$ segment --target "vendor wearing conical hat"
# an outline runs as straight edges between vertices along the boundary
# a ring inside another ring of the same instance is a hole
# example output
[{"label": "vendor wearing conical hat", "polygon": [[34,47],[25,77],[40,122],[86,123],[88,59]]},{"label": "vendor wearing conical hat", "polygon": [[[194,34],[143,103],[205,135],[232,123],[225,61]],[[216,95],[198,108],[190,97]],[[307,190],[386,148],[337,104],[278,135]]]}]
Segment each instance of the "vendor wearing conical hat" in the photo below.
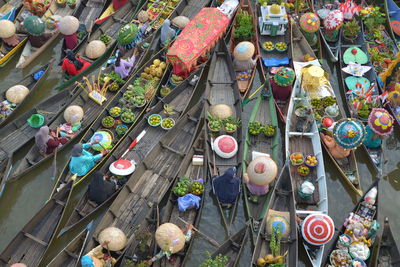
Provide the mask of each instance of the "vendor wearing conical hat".
[{"label": "vendor wearing conical hat", "polygon": [[48,33],[45,33],[45,24],[39,17],[35,16],[29,16],[23,21],[23,25],[25,29],[28,34],[28,39],[32,47],[39,48],[42,46],[51,38],[52,34]]},{"label": "vendor wearing conical hat", "polygon": [[295,75],[294,70],[288,67],[281,67],[281,69],[280,67],[272,80],[271,78],[271,83],[273,94],[275,99],[281,101],[287,101],[290,97],[292,89],[292,85],[295,78]]},{"label": "vendor wearing conical hat", "polygon": [[373,108],[369,116],[368,123],[366,127],[366,134],[367,132],[366,138],[364,141],[364,145],[368,148],[377,148],[381,146],[383,137],[392,133],[393,129],[394,118],[383,108]]},{"label": "vendor wearing conical hat", "polygon": [[64,36],[65,44],[67,49],[73,50],[78,44],[78,40],[77,31],[80,25],[79,21],[76,17],[72,16],[65,16],[60,20],[59,25],[59,30]]},{"label": "vendor wearing conical hat", "polygon": [[19,41],[18,37],[16,34],[16,28],[14,23],[8,20],[1,20],[0,23],[0,37],[2,38],[3,42],[9,46],[14,47],[18,45]]},{"label": "vendor wearing conical hat", "polygon": [[251,42],[245,41],[244,42],[240,42],[235,48],[233,54],[234,58],[233,62],[234,68],[234,70],[239,72],[244,71],[248,71],[252,70],[255,66],[258,58],[254,59],[252,58],[254,54],[255,50],[255,46]]}]

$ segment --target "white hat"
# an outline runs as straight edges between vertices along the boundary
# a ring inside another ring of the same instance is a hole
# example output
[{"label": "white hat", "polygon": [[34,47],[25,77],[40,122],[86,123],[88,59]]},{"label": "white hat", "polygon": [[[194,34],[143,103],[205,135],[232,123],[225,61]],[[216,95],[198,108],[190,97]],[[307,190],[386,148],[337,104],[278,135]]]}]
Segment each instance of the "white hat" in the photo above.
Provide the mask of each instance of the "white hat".
[{"label": "white hat", "polygon": [[109,167],[109,171],[114,174],[120,176],[126,176],[132,174],[135,170],[135,166],[134,161],[131,161],[122,159],[118,159],[118,160],[113,162]]}]

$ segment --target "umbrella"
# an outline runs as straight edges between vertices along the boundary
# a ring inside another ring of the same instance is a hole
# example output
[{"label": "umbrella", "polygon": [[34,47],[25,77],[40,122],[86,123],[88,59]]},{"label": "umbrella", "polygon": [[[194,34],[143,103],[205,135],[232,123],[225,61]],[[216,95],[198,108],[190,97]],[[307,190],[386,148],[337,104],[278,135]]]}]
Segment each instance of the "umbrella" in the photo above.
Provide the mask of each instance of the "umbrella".
[{"label": "umbrella", "polygon": [[319,246],[323,245],[330,241],[334,235],[335,229],[334,223],[332,219],[328,215],[322,214],[314,214],[312,215],[308,215],[304,220],[302,224],[301,229],[302,235],[305,241],[312,245]]},{"label": "umbrella", "polygon": [[274,77],[274,80],[276,84],[283,87],[288,86],[292,84],[295,78],[295,75],[294,70],[288,67],[280,67]]},{"label": "umbrella", "polygon": [[39,17],[35,16],[29,16],[23,21],[23,25],[26,30],[29,34],[36,35],[41,35],[45,30],[45,24]]},{"label": "umbrella", "polygon": [[323,22],[324,26],[327,30],[334,30],[341,26],[343,24],[344,18],[343,13],[339,10],[332,10],[324,20]]},{"label": "umbrella", "polygon": [[317,15],[313,13],[309,12],[302,15],[300,19],[300,26],[303,31],[307,33],[312,33],[317,32],[320,26],[320,21]]},{"label": "umbrella", "polygon": [[253,43],[246,41],[242,42],[240,42],[234,49],[234,50],[233,54],[236,60],[238,60],[242,61],[250,59],[254,54],[255,50],[255,47]]},{"label": "umbrella", "polygon": [[369,116],[368,120],[368,124],[374,132],[380,135],[386,135],[390,134],[393,130],[393,124],[394,120],[392,116],[383,108],[373,108]]},{"label": "umbrella", "polygon": [[13,22],[12,22],[8,20],[1,20],[0,23],[0,38],[9,38],[13,36],[16,32],[16,28]]},{"label": "umbrella", "polygon": [[78,19],[76,17],[72,16],[66,16],[62,18],[61,19],[59,23],[59,31],[64,35],[71,35],[75,33],[78,29],[80,24]]},{"label": "umbrella", "polygon": [[110,148],[112,145],[112,139],[113,139],[111,135],[108,131],[104,130],[100,130],[100,131],[95,132],[91,139],[92,144],[95,141],[99,141],[99,143],[92,146],[93,149],[97,151],[101,151],[101,150]]},{"label": "umbrella", "polygon": [[335,125],[333,132],[334,137],[336,142],[345,149],[349,149],[356,148],[361,145],[366,137],[366,130],[362,122],[356,119],[352,118],[345,118],[338,121]]}]

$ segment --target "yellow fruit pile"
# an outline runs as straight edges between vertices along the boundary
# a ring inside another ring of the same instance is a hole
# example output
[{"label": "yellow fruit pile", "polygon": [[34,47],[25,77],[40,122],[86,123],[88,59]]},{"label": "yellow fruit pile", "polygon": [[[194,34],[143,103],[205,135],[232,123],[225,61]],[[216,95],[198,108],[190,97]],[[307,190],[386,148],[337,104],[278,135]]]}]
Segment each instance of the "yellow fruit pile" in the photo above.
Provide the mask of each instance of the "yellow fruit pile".
[{"label": "yellow fruit pile", "polygon": [[307,164],[311,166],[313,166],[317,165],[318,161],[316,157],[314,156],[310,156],[312,155],[308,156],[307,155],[306,162]]},{"label": "yellow fruit pile", "polygon": [[145,79],[150,80],[154,80],[159,81],[163,74],[167,66],[165,62],[158,60],[160,59],[156,59],[152,62],[154,63],[148,67],[146,67],[140,76]]}]

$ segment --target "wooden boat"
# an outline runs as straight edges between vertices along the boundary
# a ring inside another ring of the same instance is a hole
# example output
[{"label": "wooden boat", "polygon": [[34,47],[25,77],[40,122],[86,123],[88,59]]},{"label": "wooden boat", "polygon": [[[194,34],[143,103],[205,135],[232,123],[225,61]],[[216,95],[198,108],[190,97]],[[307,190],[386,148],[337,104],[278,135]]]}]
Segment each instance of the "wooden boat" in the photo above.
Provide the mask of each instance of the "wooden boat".
[{"label": "wooden boat", "polygon": [[379,0],[374,2],[376,2],[376,4],[380,4],[384,6],[384,10],[387,16],[386,28],[389,29],[390,34],[393,39],[396,43],[397,45],[400,41],[400,36],[397,35],[394,31],[391,25],[391,21],[398,20],[400,19],[400,9],[397,2],[393,0]]},{"label": "wooden boat", "polygon": [[[78,184],[91,174],[92,171],[106,160],[118,146],[124,138],[140,119],[152,102],[161,84],[165,84],[169,67],[168,64],[166,70],[163,70],[163,74],[159,81],[150,85],[150,82],[143,78],[138,79],[144,81],[143,86],[148,85],[147,94],[147,100],[144,106],[137,108],[133,111],[135,116],[134,119],[131,123],[126,123],[129,129],[122,135],[114,134],[114,132],[110,132],[113,134],[112,147],[108,149],[109,153],[98,161],[95,167],[84,176],[78,178],[78,180],[74,185]],[[119,100],[124,94],[128,89],[129,85],[135,81],[136,79],[140,77],[140,73],[147,67],[151,65],[155,59],[160,59],[163,52],[163,50],[156,54],[133,75],[127,80],[125,84],[117,93],[105,108],[98,116],[91,126],[83,135],[80,141],[81,143],[85,143],[89,142],[95,132],[104,128],[102,125],[102,119],[109,115],[110,109],[117,106],[123,107]],[[69,171],[69,160],[64,167],[53,189],[52,196],[60,186],[68,182],[73,175]],[[98,153],[90,148],[89,152],[94,153]]]},{"label": "wooden boat", "polygon": [[51,248],[51,243],[55,235],[55,230],[64,211],[65,203],[70,196],[72,182],[71,182],[66,186],[57,194],[52,197],[17,234],[0,255],[0,263],[3,265],[9,265],[22,262],[29,266],[41,266],[43,257],[48,249]]},{"label": "wooden boat", "polygon": [[[98,24],[93,24],[95,20],[103,13],[105,12],[105,8],[108,4],[108,8],[114,6],[107,0],[98,1],[92,0],[81,0],[81,4],[76,8],[72,15],[78,19],[80,23],[80,28],[78,31],[78,41],[77,48],[85,41],[88,36],[90,31],[95,30],[98,26]],[[65,51],[67,50],[65,40],[63,39],[62,43],[60,64],[62,64],[62,60],[64,59],[66,55]]]},{"label": "wooden boat", "polygon": [[[259,53],[261,57],[262,67],[262,73],[265,77],[270,71],[272,66],[276,64],[269,63],[270,67],[267,67],[267,64],[264,63],[264,60],[269,61],[275,60],[279,61],[281,66],[288,66],[292,67],[291,58],[292,58],[291,39],[291,27],[289,24],[286,30],[284,35],[278,35],[274,36],[268,35],[262,35],[260,31],[260,27],[259,22],[257,27],[258,39],[258,47]],[[264,43],[269,41],[275,44],[275,43],[282,42],[286,44],[287,48],[286,52],[279,52],[275,49],[272,51],[268,51],[264,49]],[[277,108],[278,114],[284,123],[286,120],[288,104],[289,103],[281,102],[278,103],[275,99],[275,104]],[[256,14],[259,19],[262,15],[260,5],[256,4]]]},{"label": "wooden boat", "polygon": [[92,221],[70,242],[46,265],[49,267],[57,267],[61,266],[70,267],[74,267],[78,266],[80,257],[82,256],[82,249],[87,241],[89,237],[90,231],[92,229],[93,221]]},{"label": "wooden boat", "polygon": [[[234,20],[232,29],[230,37],[230,52],[233,56],[234,47],[240,42],[235,38],[235,30],[237,26],[238,28],[237,21],[237,15],[243,13],[252,16],[253,20],[252,25],[253,23],[253,30],[254,32],[250,40],[246,40],[254,44],[255,48],[254,56],[252,57],[256,58],[259,56],[258,37],[256,29],[257,27],[257,19],[254,15],[254,12],[251,5],[249,0],[241,0],[239,6],[236,16]],[[243,80],[236,78],[236,79],[242,98],[246,97],[248,92],[252,85],[257,66],[253,66],[255,67],[251,70],[250,79]]]},{"label": "wooden boat", "polygon": [[145,217],[150,211],[155,206],[160,202],[175,178],[181,167],[181,162],[190,149],[192,143],[194,142],[195,136],[202,126],[202,118],[203,102],[200,102],[192,108],[191,116],[186,116],[182,119],[167,133],[160,139],[152,150],[141,163],[123,187],[114,201],[111,205],[94,231],[93,237],[88,243],[84,252],[88,252],[95,247],[98,243],[96,239],[98,235],[102,230],[111,225],[120,229],[132,243],[127,245],[122,251],[112,252],[112,256],[118,260],[121,259],[125,251],[130,251],[135,245],[135,233],[144,221]]},{"label": "wooden boat", "polygon": [[[361,195],[362,193],[360,183],[360,179],[356,160],[354,151],[351,151],[349,155],[345,161],[339,162],[333,157],[327,148],[324,142],[322,141],[322,145],[329,156],[332,160],[347,184],[350,186],[355,193]],[[297,26],[293,24],[293,31],[292,29],[293,37],[293,52],[294,61],[302,61],[302,55],[307,54],[315,58],[313,54],[311,53],[311,49],[303,36]],[[343,118],[345,113],[343,109],[340,106],[339,115],[334,119],[337,120]],[[334,94],[330,96],[335,97]]]},{"label": "wooden boat", "polygon": [[38,129],[32,127],[27,123],[27,119],[31,117],[34,114],[41,114],[44,118],[44,125],[50,125],[59,115],[63,113],[66,107],[79,95],[80,91],[76,89],[70,90],[66,90],[64,91],[49,97],[22,115],[18,118],[1,129],[0,130],[0,175],[0,197],[4,189],[6,178],[9,175],[4,170],[11,170],[13,166],[10,165],[11,162],[10,155],[23,147],[26,148],[34,138],[35,135]]},{"label": "wooden boat", "polygon": [[[0,128],[2,128],[10,122],[15,118],[14,114],[16,114],[19,109],[24,106],[24,104],[34,92],[36,92],[42,82],[46,79],[49,72],[53,65],[54,61],[51,61],[51,62],[37,69],[17,82],[16,85],[22,85],[28,88],[29,92],[27,96],[23,99],[23,101],[16,106],[10,115],[3,119],[0,119],[1,120],[0,124]],[[44,72],[41,77],[37,80],[32,76],[39,71],[43,71]],[[3,92],[2,97],[5,101],[6,97],[6,91]]]},{"label": "wooden boat", "polygon": [[374,266],[397,266],[400,262],[400,253],[392,232],[389,222],[389,218],[385,217],[384,226],[381,238],[377,244],[377,255]]},{"label": "wooden boat", "polygon": [[[363,145],[363,149],[368,153],[368,157],[378,174],[382,175],[383,156],[382,147],[376,148],[375,149],[369,148]],[[346,102],[351,117],[359,119],[363,122],[366,127],[368,124],[367,119],[361,119],[357,114],[357,110],[355,110],[350,102],[354,94],[348,94],[349,88],[345,85],[345,79],[350,76],[352,76],[340,70],[341,75],[342,85],[345,91],[344,93],[345,97],[344,101]],[[370,66],[372,70],[370,70],[362,76],[367,79],[372,83],[377,84],[376,76],[373,71],[373,67],[370,60],[364,66]],[[354,45],[352,46],[343,45],[340,50],[340,69],[344,68],[345,66],[343,59],[343,55],[346,50],[350,47],[354,47]],[[353,190],[359,191],[361,187],[360,186],[357,181],[354,183],[350,182],[347,178],[347,181]],[[377,86],[374,90],[373,95],[377,98],[378,106],[382,107],[381,100],[380,102],[378,89]],[[364,42],[359,46],[355,46],[364,51],[368,51]],[[342,175],[346,173],[346,168],[344,171],[340,171]],[[360,191],[359,195],[362,196],[362,191]],[[364,88],[366,92],[369,88]],[[335,160],[336,166],[338,164]]]},{"label": "wooden boat", "polygon": [[[292,91],[288,112],[288,117],[285,129],[285,137],[286,157],[289,157],[292,153],[301,152],[305,155],[315,155],[319,163],[310,173],[306,178],[314,184],[315,190],[311,198],[307,199],[300,198],[295,192],[296,211],[296,215],[301,218],[305,218],[307,215],[315,213],[328,213],[328,201],[325,170],[320,137],[316,123],[314,119],[308,120],[303,125],[302,129],[298,129],[297,124],[299,120],[294,112],[297,108],[296,104],[303,102],[309,106],[310,102],[309,96],[302,96],[301,79],[298,75]],[[304,54],[308,54],[312,57],[316,58],[311,48],[308,43],[302,35],[296,24],[292,24],[292,50],[293,60],[301,62]],[[303,242],[308,256],[311,262],[314,267],[321,266],[322,257],[323,257],[324,246],[312,248]],[[293,186],[293,191],[297,192],[299,185],[305,179],[297,173],[297,166],[290,165],[290,174]],[[297,66],[295,61],[295,71]]]},{"label": "wooden boat", "polygon": [[[27,66],[46,50],[50,46],[53,41],[57,39],[59,32],[58,28],[51,30],[46,27],[45,33],[51,34],[51,36],[42,46],[38,48],[32,46],[28,39],[25,45],[21,55],[15,68],[24,68]],[[75,11],[68,6],[62,7],[59,6],[56,1],[53,1],[48,9],[41,18],[45,23],[51,16],[55,15],[63,17],[71,14]],[[84,2],[77,1],[77,6],[84,4],[86,3]]]},{"label": "wooden boat", "polygon": [[[142,131],[146,131],[145,135],[136,146],[124,156],[124,159],[133,160],[138,166],[151,151],[156,143],[165,135],[166,131],[159,127],[151,127],[148,123],[148,117],[152,114],[163,114],[164,105],[169,105],[174,107],[174,113],[170,116],[176,120],[181,116],[186,113],[189,105],[195,94],[198,94],[201,87],[199,83],[200,79],[199,79],[194,83],[190,83],[195,74],[199,77],[202,77],[203,68],[200,68],[196,71],[187,79],[153,107],[151,109],[135,127],[133,131],[129,133],[119,146],[101,167],[100,171],[104,173],[108,173],[108,168],[110,164],[119,159],[132,142]],[[118,192],[100,205],[93,202],[88,199],[88,191],[86,190],[76,205],[60,234],[63,234],[74,228],[93,213],[109,203],[117,196]],[[78,191],[79,187],[75,189]],[[189,114],[191,117],[193,114]]]},{"label": "wooden boat", "polygon": [[22,5],[22,1],[20,0],[14,0],[10,1],[2,0],[0,2],[0,20],[5,19],[12,21],[14,21],[15,18],[19,10],[21,9]]},{"label": "wooden boat", "polygon": [[271,241],[271,235],[270,230],[267,229],[268,225],[267,226],[269,216],[283,216],[289,221],[290,231],[287,237],[282,237],[280,248],[278,255],[283,255],[287,254],[284,258],[284,263],[288,266],[297,266],[298,258],[298,243],[296,222],[295,215],[296,217],[295,208],[294,195],[288,163],[287,161],[276,183],[275,189],[272,194],[268,211],[268,215],[263,218],[262,224],[258,235],[253,254],[252,261],[253,266],[257,266],[257,259],[271,253],[270,245]]},{"label": "wooden boat", "polygon": [[247,225],[231,236],[216,250],[211,254],[211,257],[214,258],[219,255],[225,256],[229,259],[228,260],[225,266],[230,267],[238,266],[242,251],[243,251],[245,243],[248,237],[249,231],[249,226]]},{"label": "wooden boat", "polygon": [[[339,37],[336,42],[328,42],[326,38],[325,37],[325,32],[322,21],[321,19],[321,26],[319,30],[320,40],[321,40],[329,55],[330,60],[333,62],[337,62],[339,59],[339,49],[341,46],[341,28],[339,31]],[[329,5],[334,4],[334,1],[328,0],[311,0],[311,7],[313,11],[313,12],[317,14],[316,10],[317,11],[321,9],[326,5],[329,4]]]},{"label": "wooden boat", "polygon": [[[201,196],[202,200],[199,209],[194,208],[184,211],[179,211],[177,201],[177,197],[172,191],[165,196],[168,197],[167,203],[163,209],[163,215],[160,221],[160,224],[169,222],[174,224],[181,228],[183,232],[188,225],[181,220],[182,219],[186,222],[191,224],[195,227],[197,227],[201,216],[201,208],[204,202],[205,190]],[[186,177],[192,180],[203,179],[203,184],[206,184],[206,180],[207,168],[206,164],[200,165],[192,165],[192,159],[194,155],[204,155],[204,140],[203,129],[194,142],[190,150],[182,161],[180,170],[175,178],[172,186],[176,185],[181,177]],[[192,235],[191,240],[186,244],[184,249],[175,254],[171,254],[172,261],[168,260],[164,257],[158,261],[153,263],[154,266],[184,266],[186,256],[192,245],[194,239]],[[146,259],[138,247],[141,240],[135,240],[125,252],[123,263],[128,259],[134,258],[134,255],[140,255],[142,260]],[[157,250],[152,253],[154,254],[146,254],[151,257],[157,254],[161,250],[157,245]],[[149,233],[154,236],[156,229]],[[126,264],[121,266],[130,266]]]},{"label": "wooden boat", "polygon": [[[240,95],[233,69],[233,65],[230,54],[223,40],[220,40],[213,54],[210,65],[210,68],[207,80],[205,95],[206,98],[205,109],[207,113],[212,105],[225,104],[232,108],[233,115],[236,118],[241,118]],[[207,126],[205,134],[205,140],[207,143],[206,149],[208,158],[209,172],[213,178],[220,176],[228,169],[234,167],[236,168],[236,175],[240,176],[241,172],[242,138],[241,129],[239,126],[233,137],[238,141],[238,150],[235,156],[229,159],[218,157],[212,149],[211,144],[214,140],[213,135],[210,136],[211,133]],[[240,197],[238,197],[233,207],[227,210],[228,218],[226,218],[225,211],[221,204],[217,199],[219,209],[224,222],[224,226],[229,235],[230,231],[230,227],[233,221],[234,215],[238,201]]]},{"label": "wooden boat", "polygon": [[[247,131],[243,148],[243,162],[242,164],[243,174],[247,173],[247,166],[252,159],[252,152],[254,151],[269,154],[274,161],[280,166],[281,159],[280,161],[279,155],[281,150],[280,133],[278,126],[278,122],[276,110],[273,97],[265,97],[260,93],[254,104],[248,123],[259,122],[263,125],[272,125],[276,131],[273,137],[268,137],[261,133],[255,136],[248,132]],[[253,195],[247,189],[246,184],[243,179],[243,188],[242,188],[246,211],[248,217],[251,221],[250,226],[252,234],[251,235],[253,244],[255,244],[258,230],[258,226],[265,216],[267,211],[268,206],[271,195],[272,189],[265,195],[259,197],[256,203],[249,198]],[[260,80],[263,85],[265,78],[260,71],[261,75]],[[261,62],[259,62],[258,69],[261,70]]]},{"label": "wooden boat", "polygon": [[[334,242],[330,242],[331,248],[328,250],[329,252],[324,260],[324,264],[321,266],[326,266],[330,261],[330,256],[332,252],[337,249],[339,238],[340,235],[345,234],[346,227],[349,223],[349,219],[350,219],[355,215],[365,219],[367,216],[363,216],[364,210],[369,210],[367,215],[371,219],[366,219],[370,223],[374,220],[378,220],[378,216],[379,194],[379,179],[373,183],[362,197],[349,215],[346,219],[340,230],[335,234],[334,238]],[[374,187],[377,191],[376,200],[374,205],[373,205],[375,209],[367,208],[363,207],[362,203],[364,202],[364,199],[367,195]],[[375,237],[372,237],[372,242],[370,250],[371,250],[371,255],[365,262],[367,266],[373,266],[371,261],[372,255],[373,244],[375,241]]]}]

